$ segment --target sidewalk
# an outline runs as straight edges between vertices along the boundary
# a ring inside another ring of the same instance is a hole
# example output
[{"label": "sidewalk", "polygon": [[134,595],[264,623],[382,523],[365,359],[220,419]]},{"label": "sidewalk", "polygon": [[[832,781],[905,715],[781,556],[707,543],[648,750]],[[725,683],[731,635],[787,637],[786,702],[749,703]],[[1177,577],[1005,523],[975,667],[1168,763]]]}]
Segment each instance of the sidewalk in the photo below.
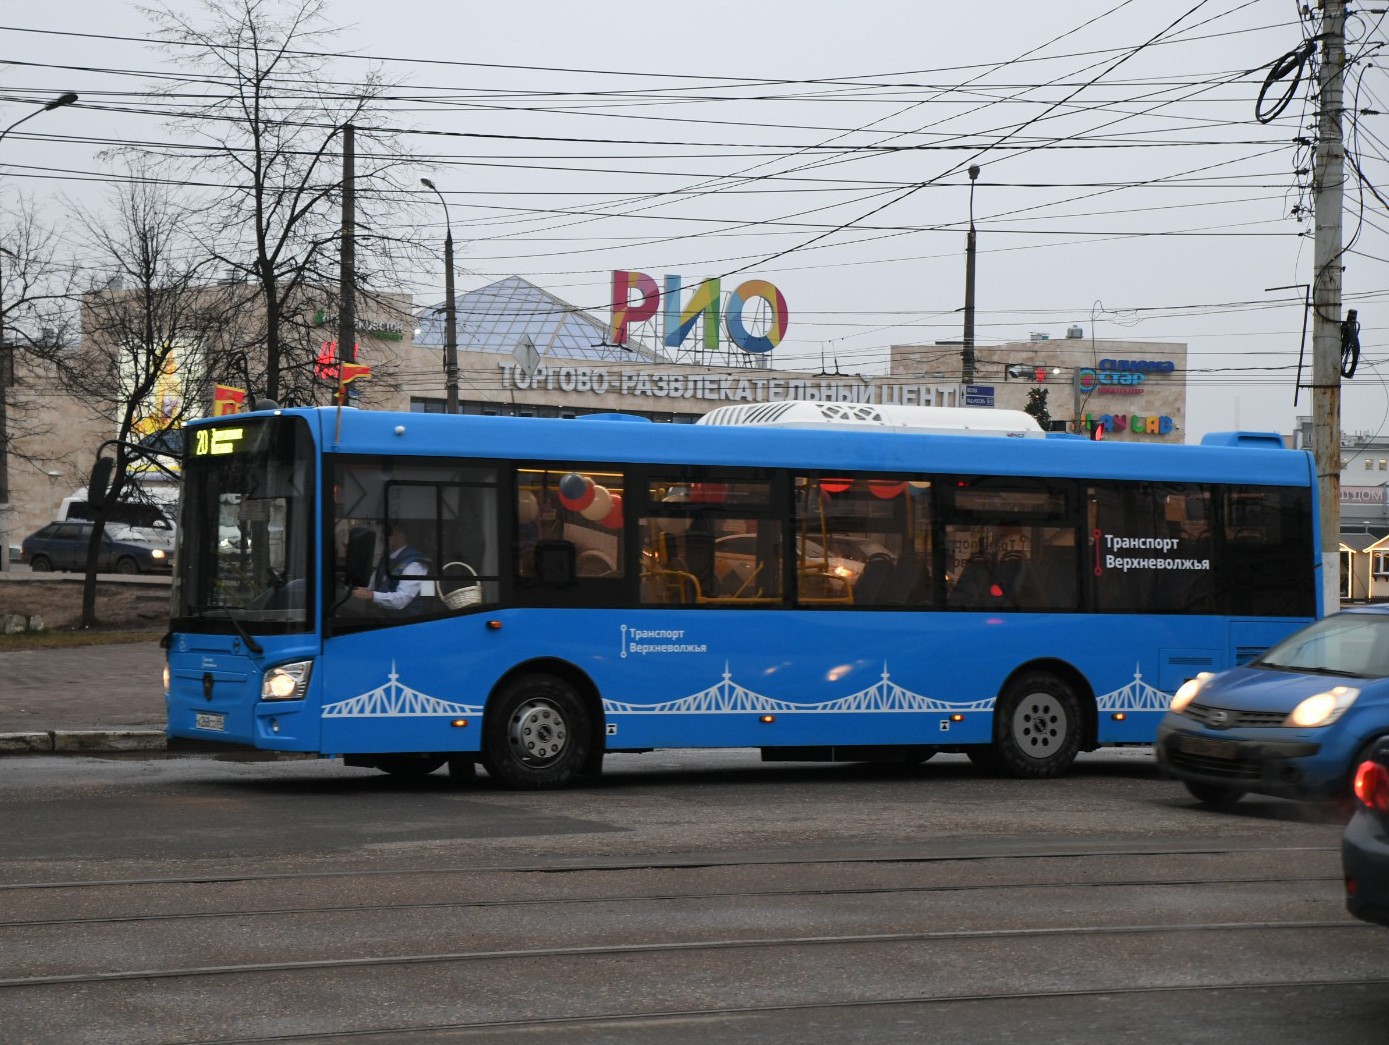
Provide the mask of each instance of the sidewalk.
[{"label": "sidewalk", "polygon": [[21,753],[163,750],[166,719],[162,683],[164,655],[156,641],[134,643],[0,652],[0,754]]}]

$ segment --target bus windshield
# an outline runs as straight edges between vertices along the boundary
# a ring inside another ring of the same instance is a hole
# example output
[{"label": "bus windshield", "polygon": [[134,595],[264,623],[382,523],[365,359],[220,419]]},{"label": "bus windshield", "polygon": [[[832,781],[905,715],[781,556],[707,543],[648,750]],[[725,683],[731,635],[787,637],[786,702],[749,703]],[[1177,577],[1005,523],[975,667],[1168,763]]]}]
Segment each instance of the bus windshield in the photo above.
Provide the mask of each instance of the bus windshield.
[{"label": "bus windshield", "polygon": [[181,543],[174,599],[175,628],[183,630],[282,633],[311,629],[313,486],[313,455],[308,427],[302,419],[284,416],[249,419],[195,429],[184,467]]}]

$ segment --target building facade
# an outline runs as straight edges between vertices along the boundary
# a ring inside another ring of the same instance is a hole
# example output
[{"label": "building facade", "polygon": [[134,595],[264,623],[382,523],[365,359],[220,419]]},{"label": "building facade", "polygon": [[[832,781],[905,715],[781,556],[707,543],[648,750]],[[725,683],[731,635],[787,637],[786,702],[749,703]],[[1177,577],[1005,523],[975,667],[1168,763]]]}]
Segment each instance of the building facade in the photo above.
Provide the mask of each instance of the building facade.
[{"label": "building facade", "polygon": [[1187,389],[1187,345],[1180,343],[1086,338],[1081,327],[1073,326],[1064,339],[1035,334],[1029,341],[974,347],[972,370],[968,365],[960,342],[891,346],[890,373],[899,378],[932,375],[959,382],[961,405],[989,408],[1026,409],[1042,392],[1054,429],[1088,432],[1098,424],[1104,426],[1103,437],[1131,441],[1178,443],[1184,442]]},{"label": "building facade", "polygon": [[[698,351],[670,352],[650,335],[613,344],[609,323],[514,275],[457,297],[455,304],[459,403],[463,413],[547,417],[622,412],[666,422],[691,423],[718,406],[800,400],[858,404],[1024,409],[1044,392],[1053,428],[1072,431],[1102,423],[1107,439],[1181,443],[1185,430],[1186,345],[1086,338],[1077,327],[1058,340],[1036,335],[1029,341],[975,348],[972,371],[968,373],[960,344],[892,345],[887,373],[866,375],[774,369],[774,354],[728,350],[702,358]],[[446,402],[446,312],[441,302],[413,313],[408,296],[388,295],[358,305],[357,360],[372,373],[351,383],[351,404],[362,408],[442,413]],[[54,378],[34,375],[29,384],[50,391],[43,399],[22,405],[23,386],[12,403],[12,415],[45,418],[44,435],[27,436],[16,423],[21,453],[11,456],[12,507],[8,528],[13,542],[44,524],[61,498],[83,486],[99,443],[115,434],[115,424],[60,391]],[[335,320],[325,309],[306,305],[304,328],[319,358],[317,378],[333,389],[338,377]],[[155,425],[168,404],[190,398],[188,417],[210,413],[210,374],[172,374],[157,392],[168,402],[150,404]],[[183,358],[200,367],[215,354],[188,350]]]}]

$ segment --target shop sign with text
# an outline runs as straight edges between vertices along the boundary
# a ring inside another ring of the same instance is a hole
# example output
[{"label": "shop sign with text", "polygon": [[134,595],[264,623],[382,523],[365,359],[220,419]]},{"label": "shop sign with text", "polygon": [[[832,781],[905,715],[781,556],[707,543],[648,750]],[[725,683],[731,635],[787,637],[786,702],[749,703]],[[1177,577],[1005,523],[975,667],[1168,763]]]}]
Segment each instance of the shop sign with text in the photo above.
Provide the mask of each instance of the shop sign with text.
[{"label": "shop sign with text", "polygon": [[[745,352],[759,354],[771,352],[784,338],[789,321],[787,303],[780,290],[772,283],[759,279],[747,280],[737,286],[723,303],[720,279],[703,279],[682,306],[682,281],[679,275],[664,275],[664,296],[653,277],[641,272],[615,270],[612,275],[611,319],[609,339],[615,346],[628,344],[631,326],[652,320],[661,309],[664,347],[677,348],[684,343],[696,322],[701,322],[701,343],[706,351],[716,351],[720,344],[721,309],[723,327],[730,341]],[[747,303],[760,298],[770,308],[771,322],[765,334],[753,335],[747,330],[743,314]]]},{"label": "shop sign with text", "polygon": [[760,375],[745,377],[730,374],[682,373],[636,369],[609,370],[602,367],[572,366],[539,366],[533,373],[513,362],[500,362],[503,389],[674,399],[739,402],[814,401],[891,405],[956,406],[958,387],[909,383],[867,384],[860,380],[844,381],[810,378],[785,378]]},{"label": "shop sign with text", "polygon": [[1088,413],[1083,416],[1083,428],[1088,431],[1098,424],[1102,424],[1106,433],[1121,433],[1128,432],[1138,435],[1167,435],[1174,431],[1174,420],[1168,415],[1112,414],[1093,415]]}]

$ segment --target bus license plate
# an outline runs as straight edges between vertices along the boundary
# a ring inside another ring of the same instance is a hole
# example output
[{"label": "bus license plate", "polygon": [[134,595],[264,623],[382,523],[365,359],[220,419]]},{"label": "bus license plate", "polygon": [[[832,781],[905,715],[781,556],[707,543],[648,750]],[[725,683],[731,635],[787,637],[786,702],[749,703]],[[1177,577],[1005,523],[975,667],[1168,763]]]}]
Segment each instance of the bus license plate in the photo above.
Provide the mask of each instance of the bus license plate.
[{"label": "bus license plate", "polygon": [[1235,760],[1238,756],[1238,746],[1235,742],[1197,737],[1185,736],[1179,738],[1179,746],[1182,751],[1193,755],[1225,760]]},{"label": "bus license plate", "polygon": [[195,728],[213,731],[225,731],[225,715],[221,713],[201,712],[195,714]]}]

